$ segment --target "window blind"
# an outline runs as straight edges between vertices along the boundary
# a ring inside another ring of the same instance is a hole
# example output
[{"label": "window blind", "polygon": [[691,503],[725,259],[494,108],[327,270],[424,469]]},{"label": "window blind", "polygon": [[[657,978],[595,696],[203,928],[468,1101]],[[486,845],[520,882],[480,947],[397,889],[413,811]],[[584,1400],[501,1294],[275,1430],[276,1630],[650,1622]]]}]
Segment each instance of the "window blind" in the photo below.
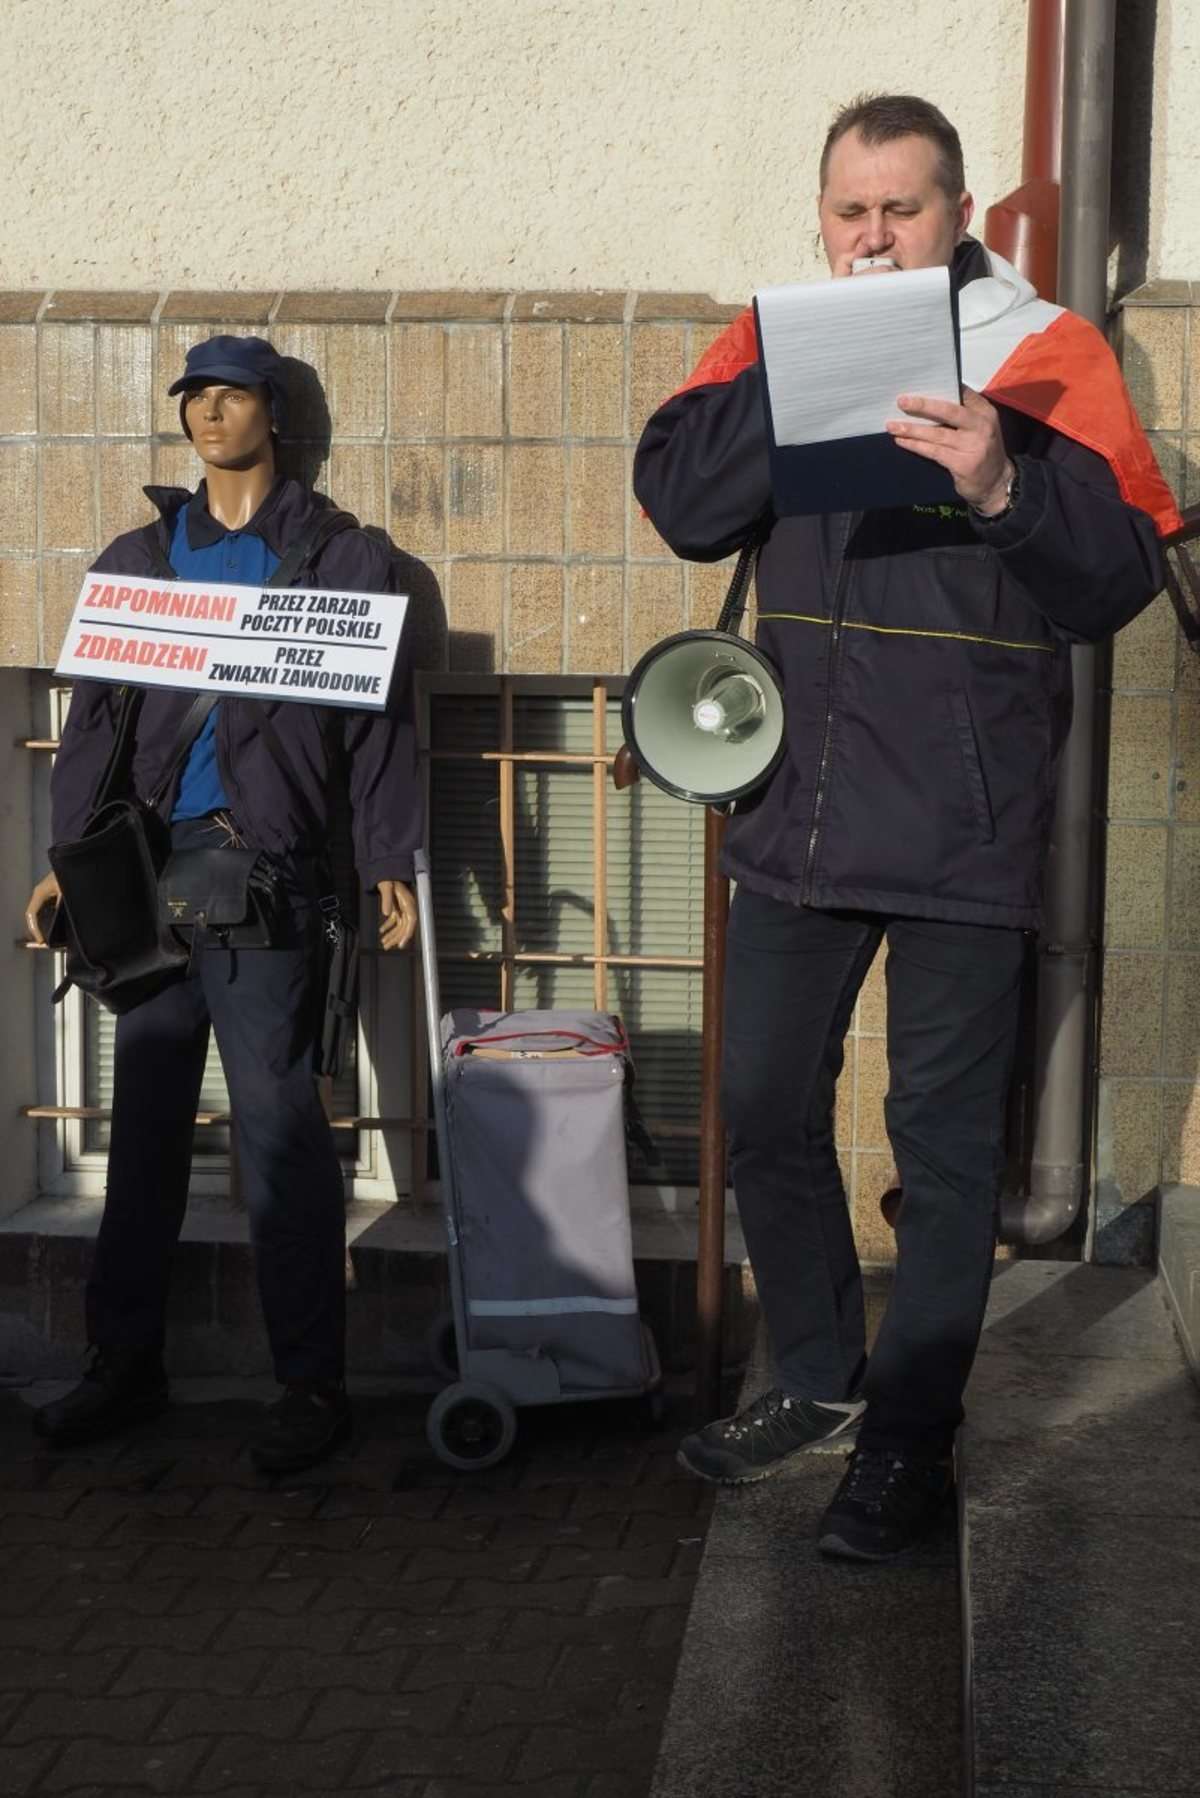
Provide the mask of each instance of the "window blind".
[{"label": "window blind", "polygon": [[[499,763],[441,759],[437,755],[501,749],[501,709],[496,695],[432,694],[430,836],[443,1008],[499,1005],[500,979],[497,964],[463,963],[467,951],[502,951],[503,877]],[[513,1006],[593,1008],[592,956],[595,944],[594,780],[591,765],[541,767],[518,762],[514,769],[513,841],[516,954],[574,954],[588,959],[583,965],[515,964]],[[703,813],[642,782],[623,792],[606,786],[606,954],[700,958],[703,938]],[[648,1120],[670,1127],[656,1142],[670,1179],[691,1184],[697,1177],[697,1141],[673,1131],[694,1129],[698,1121],[701,1032],[701,973],[696,969],[618,966],[608,969],[608,1008],[621,1014],[632,1042],[639,1107]],[[589,697],[519,693],[513,699],[513,752],[592,754],[593,708]],[[606,706],[606,742],[611,750],[621,742],[619,704],[614,698]],[[649,1172],[634,1158],[630,1175],[645,1180]]]}]

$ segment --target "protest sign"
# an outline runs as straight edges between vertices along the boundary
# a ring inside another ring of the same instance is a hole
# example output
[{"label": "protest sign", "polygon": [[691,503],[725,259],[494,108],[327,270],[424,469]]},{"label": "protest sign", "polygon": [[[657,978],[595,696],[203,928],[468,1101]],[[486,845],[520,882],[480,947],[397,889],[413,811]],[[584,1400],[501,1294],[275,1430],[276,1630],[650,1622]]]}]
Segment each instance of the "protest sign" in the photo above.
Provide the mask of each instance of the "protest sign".
[{"label": "protest sign", "polygon": [[58,675],[269,699],[383,710],[409,601],[405,595],[278,588],[89,574],[83,582],[55,671]]}]

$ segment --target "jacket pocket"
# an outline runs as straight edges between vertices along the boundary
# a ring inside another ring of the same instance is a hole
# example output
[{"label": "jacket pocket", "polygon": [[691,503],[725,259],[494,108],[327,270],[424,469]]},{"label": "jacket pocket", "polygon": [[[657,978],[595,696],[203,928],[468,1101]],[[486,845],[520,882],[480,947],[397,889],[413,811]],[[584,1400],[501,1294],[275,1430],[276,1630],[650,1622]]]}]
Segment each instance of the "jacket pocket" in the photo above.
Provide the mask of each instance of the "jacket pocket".
[{"label": "jacket pocket", "polygon": [[995,839],[995,824],[986,781],[968,698],[964,690],[956,687],[950,690],[950,704],[960,751],[966,787],[981,839],[987,843]]}]

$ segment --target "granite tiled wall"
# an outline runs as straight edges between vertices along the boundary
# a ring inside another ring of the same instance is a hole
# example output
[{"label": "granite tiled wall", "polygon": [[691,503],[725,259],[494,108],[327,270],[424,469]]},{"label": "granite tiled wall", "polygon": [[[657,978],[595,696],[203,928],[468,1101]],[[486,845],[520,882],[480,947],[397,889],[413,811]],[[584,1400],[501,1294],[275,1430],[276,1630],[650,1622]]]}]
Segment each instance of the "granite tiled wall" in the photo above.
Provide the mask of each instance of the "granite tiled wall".
[{"label": "granite tiled wall", "polygon": [[[332,424],[331,449],[316,483],[432,565],[443,589],[448,631],[421,647],[425,665],[452,670],[589,673],[626,671],[646,647],[676,629],[714,622],[728,576],[727,568],[679,564],[631,499],[632,451],[646,417],[680,382],[732,312],[703,296],[611,293],[189,294],[17,294],[0,294],[0,664],[51,665],[83,571],[98,546],[150,515],[139,488],[147,481],[192,483],[197,465],[166,392],[191,342],[217,331],[257,332],[313,368],[323,387]],[[889,1259],[894,1249],[876,1203],[892,1179],[882,1108],[886,1077],[881,963],[872,972],[852,1026],[838,1098],[837,1138],[864,1254]]]},{"label": "granite tiled wall", "polygon": [[9,294],[0,294],[0,664],[52,664],[86,562],[113,534],[149,517],[143,483],[193,481],[196,464],[166,390],[191,342],[219,330],[257,332],[316,372],[327,402],[333,436],[316,484],[431,564],[442,586],[449,637],[421,645],[428,666],[541,673],[626,670],[659,635],[715,616],[722,590],[722,570],[681,566],[638,512],[628,482],[633,447],[646,416],[676,386],[731,313],[702,296],[641,294]]},{"label": "granite tiled wall", "polygon": [[[1200,1181],[1200,657],[1186,645],[1167,597],[1162,596],[1115,640],[1113,648],[1097,1168],[1111,1205],[1129,1207],[1163,1183]],[[1183,507],[1200,503],[1200,283],[1162,281],[1140,288],[1123,303],[1118,343],[1128,384],[1166,475]],[[1146,1234],[1148,1221],[1123,1233],[1134,1247]],[[1120,1214],[1097,1220],[1120,1239]]]},{"label": "granite tiled wall", "polygon": [[[0,665],[51,665],[86,562],[107,539],[150,515],[139,488],[148,480],[191,482],[196,465],[165,392],[190,342],[219,330],[256,331],[316,371],[333,428],[317,483],[433,566],[443,590],[447,627],[421,646],[425,665],[462,671],[609,672],[627,670],[646,646],[673,630],[714,619],[727,570],[678,563],[632,501],[628,471],[643,420],[680,381],[731,313],[702,295],[453,293],[0,294]],[[1168,603],[1161,598],[1115,644],[1098,1171],[1126,1205],[1165,1180],[1200,1180],[1200,661],[1184,646]],[[1120,328],[1125,372],[1168,477],[1184,503],[1200,500],[1200,296],[1189,283],[1155,283],[1126,301]],[[875,967],[856,1013],[838,1098],[838,1138],[864,1252],[885,1259],[893,1247],[876,1205],[893,1174],[881,1110],[886,1084],[882,966]]]}]

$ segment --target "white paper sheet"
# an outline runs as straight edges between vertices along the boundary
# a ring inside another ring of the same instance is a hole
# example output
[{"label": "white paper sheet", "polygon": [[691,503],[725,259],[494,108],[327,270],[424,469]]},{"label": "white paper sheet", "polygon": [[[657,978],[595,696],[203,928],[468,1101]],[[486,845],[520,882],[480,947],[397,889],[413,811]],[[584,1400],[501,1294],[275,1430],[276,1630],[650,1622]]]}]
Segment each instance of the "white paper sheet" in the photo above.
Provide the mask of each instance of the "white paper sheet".
[{"label": "white paper sheet", "polygon": [[960,396],[947,267],[938,267],[766,288],[756,295],[775,438],[778,445],[803,445],[883,433],[888,420],[900,416],[897,399],[901,392],[957,402]]}]

